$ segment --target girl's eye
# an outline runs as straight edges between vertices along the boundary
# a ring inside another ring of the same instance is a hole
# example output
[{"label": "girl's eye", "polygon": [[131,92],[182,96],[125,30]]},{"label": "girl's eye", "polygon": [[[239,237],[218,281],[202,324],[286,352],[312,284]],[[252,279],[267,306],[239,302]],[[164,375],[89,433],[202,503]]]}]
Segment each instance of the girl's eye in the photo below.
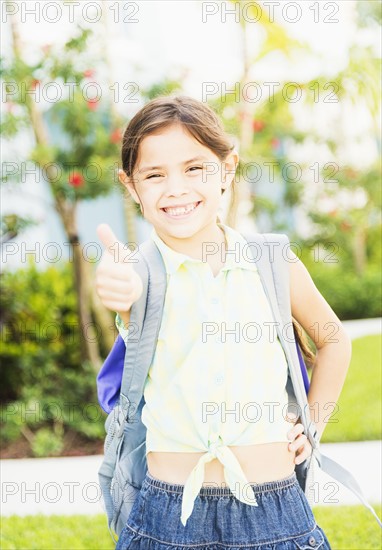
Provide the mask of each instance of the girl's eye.
[{"label": "girl's eye", "polygon": [[[191,170],[193,171],[197,170],[201,170],[204,168],[201,166],[193,166],[189,168],[190,172]],[[160,174],[151,174],[150,176],[146,177],[146,179],[150,179],[158,177],[162,177],[162,175]]]}]

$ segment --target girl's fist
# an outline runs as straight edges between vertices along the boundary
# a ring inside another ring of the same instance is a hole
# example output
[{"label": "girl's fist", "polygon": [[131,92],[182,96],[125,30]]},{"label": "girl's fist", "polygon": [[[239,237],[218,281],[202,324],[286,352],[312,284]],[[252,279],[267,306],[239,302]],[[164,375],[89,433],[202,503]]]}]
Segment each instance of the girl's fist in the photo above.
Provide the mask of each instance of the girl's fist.
[{"label": "girl's fist", "polygon": [[97,228],[97,233],[101,241],[105,247],[101,260],[96,269],[96,290],[99,297],[104,306],[113,311],[118,312],[128,312],[134,302],[138,300],[142,293],[143,288],[141,279],[134,269],[134,252],[130,250],[126,244],[124,244],[117,239],[109,225],[105,224],[100,224]]}]

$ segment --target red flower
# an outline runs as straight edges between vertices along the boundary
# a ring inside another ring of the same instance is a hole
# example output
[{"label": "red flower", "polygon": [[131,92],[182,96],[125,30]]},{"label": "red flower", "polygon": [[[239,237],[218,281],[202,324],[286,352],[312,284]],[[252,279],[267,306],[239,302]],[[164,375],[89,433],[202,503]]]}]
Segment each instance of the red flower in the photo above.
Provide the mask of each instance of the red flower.
[{"label": "red flower", "polygon": [[350,230],[352,226],[350,222],[343,220],[340,225],[341,230],[346,232]]},{"label": "red flower", "polygon": [[91,111],[95,111],[98,107],[98,99],[94,98],[87,101],[87,105],[88,107]]},{"label": "red flower", "polygon": [[93,77],[95,73],[94,69],[88,69],[83,72],[83,76],[86,78],[91,78]]},{"label": "red flower", "polygon": [[254,119],[252,123],[252,127],[255,132],[261,132],[265,126],[265,124],[263,121]]},{"label": "red flower", "polygon": [[35,89],[39,84],[40,86],[40,80],[38,79],[33,79],[31,84],[32,88],[33,89]]},{"label": "red flower", "polygon": [[75,187],[79,187],[80,186],[84,183],[84,179],[82,175],[78,172],[72,172],[74,173],[69,176],[69,184]]},{"label": "red flower", "polygon": [[122,137],[121,130],[119,129],[115,129],[110,135],[110,141],[113,143],[118,143],[121,141]]},{"label": "red flower", "polygon": [[346,176],[350,179],[355,179],[357,177],[358,173],[359,172],[351,168],[346,168],[345,171]]},{"label": "red flower", "polygon": [[280,145],[280,141],[279,138],[275,137],[273,138],[272,138],[270,142],[273,149],[277,149]]}]

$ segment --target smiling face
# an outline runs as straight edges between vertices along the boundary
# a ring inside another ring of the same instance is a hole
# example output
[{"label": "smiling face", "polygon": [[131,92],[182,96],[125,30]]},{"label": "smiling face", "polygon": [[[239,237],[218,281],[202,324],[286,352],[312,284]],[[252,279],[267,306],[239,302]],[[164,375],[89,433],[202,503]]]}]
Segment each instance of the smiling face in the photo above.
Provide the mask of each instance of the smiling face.
[{"label": "smiling face", "polygon": [[143,138],[141,143],[132,182],[121,169],[120,174],[120,181],[126,186],[136,202],[141,205],[144,216],[152,225],[165,243],[179,250],[179,240],[183,239],[183,244],[199,243],[208,240],[215,240],[220,233],[216,220],[221,201],[221,190],[227,188],[232,182],[238,159],[237,153],[232,152],[223,162],[208,148],[199,142],[180,124],[173,124]]}]

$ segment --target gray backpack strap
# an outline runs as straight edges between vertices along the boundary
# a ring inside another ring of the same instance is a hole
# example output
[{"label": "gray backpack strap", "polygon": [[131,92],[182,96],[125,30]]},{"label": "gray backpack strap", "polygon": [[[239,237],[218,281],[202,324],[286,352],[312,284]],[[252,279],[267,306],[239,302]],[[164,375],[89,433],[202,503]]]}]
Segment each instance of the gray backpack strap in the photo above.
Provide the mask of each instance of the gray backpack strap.
[{"label": "gray backpack strap", "polygon": [[130,330],[126,350],[120,396],[120,402],[126,415],[133,416],[140,403],[146,378],[154,356],[162,318],[167,284],[167,275],[161,254],[154,241],[148,240],[139,246],[140,261],[134,264],[134,268],[142,278],[145,290],[140,299],[131,307],[130,324],[133,332],[130,339]]},{"label": "gray backpack strap", "polygon": [[[317,447],[319,442],[315,426],[310,417],[310,410],[307,402],[304,384],[298,359],[297,352],[292,345],[288,346],[288,341],[283,337],[283,333],[289,326],[293,334],[292,320],[290,312],[289,289],[289,275],[287,270],[288,264],[282,259],[282,249],[289,241],[287,235],[277,234],[267,234],[268,240],[264,234],[257,233],[249,235],[243,234],[247,241],[256,247],[256,252],[254,256],[264,290],[270,304],[276,325],[276,330],[287,360],[289,367],[288,382],[287,386],[290,408],[293,412],[297,412],[296,405],[307,436],[313,448]],[[284,296],[285,300],[281,305],[278,300],[278,296]],[[283,315],[280,308],[284,308]],[[298,369],[293,367],[297,365]]]},{"label": "gray backpack strap", "polygon": [[122,443],[126,424],[130,420],[134,423],[134,414],[140,405],[144,385],[152,360],[155,350],[162,317],[167,282],[166,273],[161,254],[153,241],[149,240],[141,244],[138,251],[134,255],[134,268],[141,277],[143,288],[141,298],[131,306],[129,338],[126,351],[119,399],[105,421],[105,427],[107,434],[104,447],[104,457],[98,475],[108,521],[108,527],[113,540],[117,543],[117,536],[111,523],[114,515],[114,504],[112,496],[112,482],[116,466],[119,449]]},{"label": "gray backpack strap", "polygon": [[[289,239],[286,234],[269,234],[244,235],[247,241],[260,243],[263,239],[263,245],[260,259],[256,262],[259,269],[259,273],[269,298],[276,320],[284,329],[292,324],[292,318],[290,300],[290,283],[287,250],[289,246]],[[313,448],[312,454],[316,459],[321,469],[330,476],[352,491],[371,512],[381,526],[381,522],[373,508],[367,501],[353,475],[339,464],[330,458],[322,454],[319,449],[319,439],[313,422],[310,417],[310,412],[296,349],[295,343],[283,337],[285,331],[281,330],[279,335],[280,341],[286,354],[289,367],[289,372],[292,382],[294,391],[301,414],[301,420],[304,426],[304,430]]]}]

